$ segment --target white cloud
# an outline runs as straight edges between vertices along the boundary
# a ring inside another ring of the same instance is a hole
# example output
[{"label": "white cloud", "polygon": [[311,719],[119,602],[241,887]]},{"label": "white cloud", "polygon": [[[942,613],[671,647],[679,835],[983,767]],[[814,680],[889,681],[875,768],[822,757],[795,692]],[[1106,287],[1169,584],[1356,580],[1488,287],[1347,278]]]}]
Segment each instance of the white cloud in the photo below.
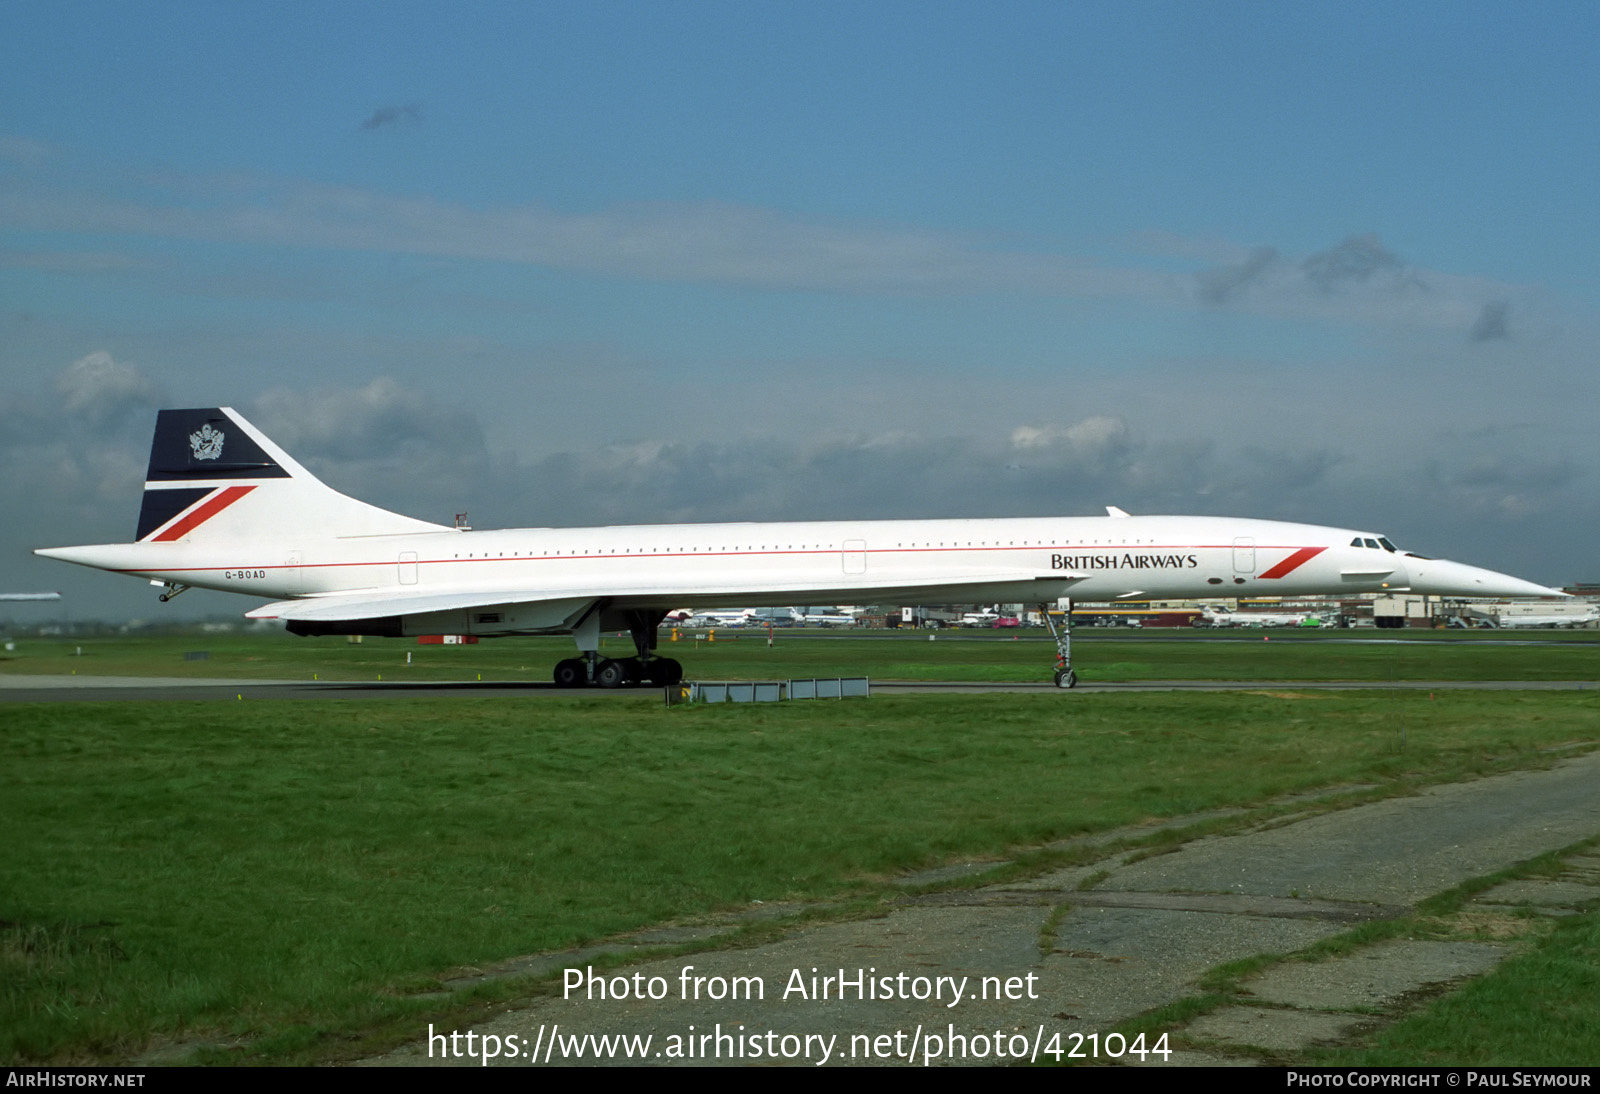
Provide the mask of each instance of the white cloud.
[{"label": "white cloud", "polygon": [[1011,447],[1021,450],[1046,449],[1063,445],[1080,453],[1102,453],[1115,449],[1126,442],[1129,428],[1120,418],[1107,416],[1097,416],[1067,425],[1055,425],[1042,427],[1018,426],[1011,433]]},{"label": "white cloud", "polygon": [[59,251],[55,252],[0,252],[0,267],[72,273],[97,273],[149,269],[157,264],[144,259],[112,252]]},{"label": "white cloud", "polygon": [[[299,248],[400,253],[524,264],[631,279],[863,294],[923,295],[1005,293],[1083,300],[1128,299],[1168,308],[1212,307],[1291,317],[1471,330],[1487,303],[1512,299],[1523,289],[1421,269],[1387,250],[1375,235],[1355,235],[1322,252],[1297,258],[1266,246],[1249,249],[1214,240],[1194,241],[1148,232],[1120,265],[1060,251],[1018,249],[991,238],[915,226],[819,222],[768,209],[717,203],[645,203],[568,214],[534,204],[481,208],[428,198],[296,181],[231,176],[148,179],[136,200],[51,181],[37,171],[23,172],[0,187],[0,220],[32,231],[124,234]],[[1140,265],[1137,255],[1155,249],[1163,256],[1153,265]],[[1173,261],[1198,266],[1191,274],[1170,270]]]},{"label": "white cloud", "polygon": [[56,389],[61,394],[67,413],[99,425],[139,412],[155,409],[159,403],[159,392],[155,384],[132,365],[116,361],[107,351],[95,351],[81,358],[63,370],[56,380]]},{"label": "white cloud", "polygon": [[291,455],[342,492],[385,507],[404,510],[421,517],[446,523],[492,474],[478,418],[453,403],[445,404],[382,376],[359,388],[273,389],[254,399],[246,416]]},{"label": "white cloud", "polygon": [[62,368],[52,384],[55,403],[16,399],[0,403],[0,506],[18,518],[3,524],[3,544],[15,556],[51,542],[108,542],[131,538],[148,458],[151,433],[161,397],[159,388],[134,365],[118,361],[105,351],[95,351]]}]

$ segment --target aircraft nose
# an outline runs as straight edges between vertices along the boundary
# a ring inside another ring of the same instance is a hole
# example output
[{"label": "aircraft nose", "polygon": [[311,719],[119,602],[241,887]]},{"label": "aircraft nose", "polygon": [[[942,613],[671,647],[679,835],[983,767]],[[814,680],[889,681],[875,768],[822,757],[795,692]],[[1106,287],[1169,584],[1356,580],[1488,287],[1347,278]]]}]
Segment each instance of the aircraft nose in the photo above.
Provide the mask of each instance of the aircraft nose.
[{"label": "aircraft nose", "polygon": [[1446,560],[1425,560],[1412,556],[1407,560],[1412,576],[1411,591],[1436,595],[1491,598],[1554,597],[1568,596],[1564,592],[1505,574]]}]

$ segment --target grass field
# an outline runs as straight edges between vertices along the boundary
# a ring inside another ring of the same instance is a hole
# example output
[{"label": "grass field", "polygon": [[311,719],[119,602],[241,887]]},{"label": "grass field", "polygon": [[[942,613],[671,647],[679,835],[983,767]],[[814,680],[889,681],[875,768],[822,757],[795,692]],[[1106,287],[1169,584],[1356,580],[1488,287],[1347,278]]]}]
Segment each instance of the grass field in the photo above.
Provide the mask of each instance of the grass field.
[{"label": "grass field", "polygon": [[[996,857],[1064,837],[1327,786],[1366,782],[1393,790],[1548,761],[1548,749],[1596,740],[1600,692],[1169,694],[879,697],[858,702],[671,709],[574,697],[356,702],[4,704],[0,719],[0,1061],[124,1062],[157,1045],[209,1045],[195,1059],[297,1063],[344,1058],[430,1020],[451,1025],[488,997],[526,990],[513,983],[456,996],[428,994],[449,971],[760,900],[831,897],[879,900],[890,877],[949,860]],[[431,671],[485,673],[451,654],[516,660],[530,651],[275,641],[215,645],[202,675],[228,675],[247,664],[265,678],[305,676],[345,654],[352,675],[403,660],[407,648],[440,654]],[[60,662],[166,670],[195,640],[37,654],[24,645],[8,671],[55,672]],[[945,678],[1033,666],[1048,647],[1008,641],[936,646]],[[1132,643],[1134,647],[1210,658],[1217,677],[1261,677],[1254,643]],[[1527,678],[1594,677],[1592,647],[1531,647]],[[775,654],[826,657],[902,657],[888,641],[780,639]],[[1301,665],[1352,654],[1351,664],[1323,673],[1395,671],[1344,646],[1307,645],[1293,652]],[[1415,669],[1430,678],[1455,654],[1520,648],[1417,643]],[[761,664],[764,644],[720,643],[727,666]],[[1580,936],[1577,962],[1593,973],[1592,934]],[[1123,648],[1085,642],[1085,652]]]},{"label": "grass field", "polygon": [[[1452,632],[1348,632],[1136,632],[1080,628],[1074,642],[1074,662],[1084,682],[1209,679],[1334,681],[1445,680],[1600,680],[1600,631],[1551,631],[1511,638]],[[468,646],[419,645],[412,640],[369,638],[357,645],[340,638],[298,638],[282,634],[24,641],[12,653],[0,654],[0,673],[344,680],[493,680],[548,681],[555,661],[575,654],[571,639],[499,639]],[[688,679],[768,679],[850,675],[903,680],[1048,681],[1054,662],[1053,646],[1037,632],[1024,631],[1016,639],[977,632],[943,632],[933,637],[886,632],[863,636],[778,631],[770,648],[763,632],[723,630],[713,642],[686,633],[680,642],[663,641],[660,652],[683,661]],[[614,636],[604,640],[603,654],[631,655],[631,642]],[[205,660],[185,660],[185,653],[205,653]]]},{"label": "grass field", "polygon": [[1600,1023],[1595,1014],[1595,1000],[1600,997],[1600,913],[1592,912],[1560,920],[1532,951],[1509,960],[1492,974],[1476,980],[1419,1014],[1382,1031],[1372,1046],[1328,1054],[1318,1062],[1331,1067],[1505,1066],[1592,1066],[1600,1056]]}]

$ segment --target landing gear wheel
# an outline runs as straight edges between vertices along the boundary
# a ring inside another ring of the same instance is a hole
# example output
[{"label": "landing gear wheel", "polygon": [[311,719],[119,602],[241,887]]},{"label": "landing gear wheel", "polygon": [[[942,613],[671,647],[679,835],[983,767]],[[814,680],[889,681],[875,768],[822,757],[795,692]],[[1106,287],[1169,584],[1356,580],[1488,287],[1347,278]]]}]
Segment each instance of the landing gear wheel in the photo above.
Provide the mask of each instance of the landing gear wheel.
[{"label": "landing gear wheel", "polygon": [[623,661],[603,660],[595,667],[594,680],[596,684],[604,688],[615,688],[625,685],[629,680],[628,666]]},{"label": "landing gear wheel", "polygon": [[675,686],[681,683],[683,678],[683,667],[677,660],[669,658],[657,658],[652,660],[651,665],[652,679],[654,683],[663,686]]},{"label": "landing gear wheel", "polygon": [[[1056,656],[1054,676],[1054,685],[1061,689],[1070,689],[1078,684],[1076,673],[1072,670],[1071,643],[1071,624],[1072,608],[1070,599],[1061,599],[1056,607],[1048,603],[1040,606],[1040,612],[1056,646]],[[1060,627],[1056,622],[1055,616],[1060,616]]]},{"label": "landing gear wheel", "polygon": [[556,664],[553,674],[553,680],[556,687],[561,688],[574,688],[586,686],[587,682],[584,662],[580,659],[565,659]]}]

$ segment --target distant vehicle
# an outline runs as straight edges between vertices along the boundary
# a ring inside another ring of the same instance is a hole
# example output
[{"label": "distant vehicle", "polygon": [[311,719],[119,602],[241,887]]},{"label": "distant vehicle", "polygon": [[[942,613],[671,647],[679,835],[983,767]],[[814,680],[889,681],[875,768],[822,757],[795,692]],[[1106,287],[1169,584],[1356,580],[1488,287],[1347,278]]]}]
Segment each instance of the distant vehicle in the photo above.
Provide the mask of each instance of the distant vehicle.
[{"label": "distant vehicle", "polygon": [[915,627],[926,629],[939,629],[951,626],[958,617],[954,613],[917,606],[908,606],[900,609],[896,617],[891,615],[888,626]]}]

